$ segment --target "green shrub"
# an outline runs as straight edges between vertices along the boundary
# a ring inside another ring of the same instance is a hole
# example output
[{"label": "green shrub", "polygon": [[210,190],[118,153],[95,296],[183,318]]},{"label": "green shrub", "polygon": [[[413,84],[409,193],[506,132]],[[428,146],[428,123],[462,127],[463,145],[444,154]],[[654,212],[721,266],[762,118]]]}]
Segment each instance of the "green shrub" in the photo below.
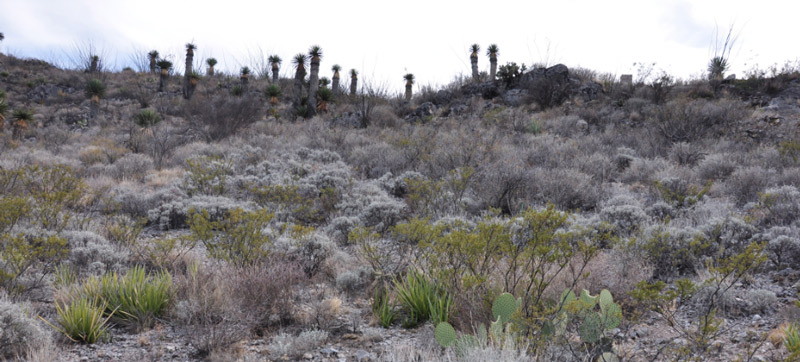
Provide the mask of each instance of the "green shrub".
[{"label": "green shrub", "polygon": [[114,313],[114,309],[107,313],[107,305],[97,299],[90,299],[86,297],[82,297],[72,301],[69,305],[56,302],[57,322],[58,326],[52,324],[42,318],[45,322],[63,334],[67,338],[76,343],[80,343],[93,344],[99,341],[108,341],[110,337],[107,330],[107,322]]},{"label": "green shrub", "polygon": [[88,98],[92,98],[96,97],[101,99],[105,94],[106,90],[106,86],[102,82],[101,80],[97,79],[91,79],[87,84],[85,88],[85,92]]},{"label": "green shrub", "polygon": [[210,257],[226,261],[237,266],[245,266],[257,264],[264,260],[269,254],[269,248],[273,242],[272,237],[262,231],[268,226],[274,215],[265,209],[250,211],[245,211],[240,208],[235,208],[228,211],[222,220],[212,221],[207,210],[190,210],[188,221],[191,233],[191,238],[204,244]]},{"label": "green shrub", "polygon": [[793,360],[798,357],[800,357],[800,328],[797,323],[791,323],[784,328],[784,332],[785,336],[783,342],[784,345],[791,356],[788,360]]},{"label": "green shrub", "polygon": [[198,157],[198,158],[186,160],[186,174],[184,182],[184,186],[189,196],[197,194],[210,195],[221,195],[225,193],[227,178],[233,174],[232,163],[230,160],[225,160],[221,157]]},{"label": "green shrub", "polygon": [[143,128],[149,128],[161,122],[162,119],[160,115],[157,111],[149,109],[144,109],[134,116],[134,122],[139,126]]},{"label": "green shrub", "polygon": [[95,298],[102,301],[105,306],[105,314],[110,317],[116,311],[115,318],[135,326],[139,329],[151,327],[157,318],[166,312],[172,300],[172,279],[171,274],[164,272],[153,274],[147,273],[143,267],[137,266],[120,276],[115,272],[106,274],[99,278],[93,277],[86,281],[83,287],[83,292],[88,299]]},{"label": "green shrub", "polygon": [[380,325],[384,328],[389,328],[396,319],[397,315],[395,308],[387,291],[378,288],[372,301],[372,310]]}]

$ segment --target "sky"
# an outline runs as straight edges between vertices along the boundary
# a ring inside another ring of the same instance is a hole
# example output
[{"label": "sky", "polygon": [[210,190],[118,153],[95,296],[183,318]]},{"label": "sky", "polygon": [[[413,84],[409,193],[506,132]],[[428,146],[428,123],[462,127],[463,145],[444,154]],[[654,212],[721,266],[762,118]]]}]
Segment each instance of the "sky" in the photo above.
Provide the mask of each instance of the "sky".
[{"label": "sky", "polygon": [[652,68],[683,79],[702,76],[713,53],[715,34],[725,35],[731,26],[738,37],[730,57],[731,72],[740,74],[758,64],[761,68],[798,59],[796,16],[800,2],[787,0],[735,1],[568,0],[556,1],[417,1],[298,1],[66,0],[0,0],[0,30],[5,36],[0,51],[17,56],[43,59],[72,68],[77,48],[92,44],[109,68],[135,67],[132,59],[154,49],[171,58],[181,72],[186,42],[196,43],[195,64],[209,57],[217,58],[222,71],[237,72],[243,65],[255,69],[268,55],[276,54],[285,60],[280,73],[289,77],[293,72],[290,61],[293,55],[306,52],[312,44],[323,48],[321,75],[330,77],[332,64],[359,70],[360,78],[399,93],[404,87],[403,74],[415,73],[418,86],[447,84],[460,75],[471,75],[468,47],[475,42],[482,47],[479,68],[488,72],[489,62],[483,51],[492,42],[500,47],[499,62],[563,64],[588,68],[602,73],[633,74],[637,79],[638,64],[656,64]]}]

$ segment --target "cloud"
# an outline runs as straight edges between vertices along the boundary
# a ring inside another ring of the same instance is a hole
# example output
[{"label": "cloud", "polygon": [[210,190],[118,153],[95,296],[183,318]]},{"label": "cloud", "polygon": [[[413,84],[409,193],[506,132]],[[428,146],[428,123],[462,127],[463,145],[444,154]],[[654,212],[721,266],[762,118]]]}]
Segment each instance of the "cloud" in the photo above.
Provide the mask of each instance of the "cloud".
[{"label": "cloud", "polygon": [[665,7],[663,15],[660,19],[660,26],[664,28],[667,35],[667,39],[675,42],[681,44],[695,48],[708,48],[710,39],[713,35],[715,29],[714,25],[705,23],[695,18],[692,3],[685,1],[679,1]]}]

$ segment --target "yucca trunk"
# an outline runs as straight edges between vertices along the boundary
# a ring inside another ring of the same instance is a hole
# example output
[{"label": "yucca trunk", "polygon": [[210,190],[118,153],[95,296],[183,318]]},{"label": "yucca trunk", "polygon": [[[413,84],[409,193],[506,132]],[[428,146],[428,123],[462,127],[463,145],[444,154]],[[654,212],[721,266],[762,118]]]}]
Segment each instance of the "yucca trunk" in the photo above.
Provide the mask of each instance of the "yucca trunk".
[{"label": "yucca trunk", "polygon": [[168,70],[166,69],[161,69],[158,92],[164,92],[166,85],[168,74]]},{"label": "yucca trunk", "polygon": [[492,53],[491,55],[490,53],[490,78],[491,80],[495,80],[496,76],[497,64],[497,55],[496,53]]},{"label": "yucca trunk", "polygon": [[308,100],[310,115],[312,115],[315,113],[317,104],[317,91],[319,87],[319,78],[320,56],[313,56],[310,61],[310,70],[309,87]]},{"label": "yucca trunk", "polygon": [[405,87],[405,100],[408,102],[410,102],[412,97],[412,83],[409,81],[407,81]]},{"label": "yucca trunk", "polygon": [[191,82],[192,70],[193,57],[194,53],[192,48],[187,48],[186,59],[184,79],[183,86],[183,97],[188,100],[193,95],[194,87]]},{"label": "yucca trunk", "polygon": [[470,56],[471,63],[472,69],[472,75],[474,80],[477,81],[479,80],[478,63],[478,56],[477,52],[472,52]]},{"label": "yucca trunk", "polygon": [[350,91],[350,95],[356,95],[357,90],[357,86],[358,80],[357,75],[353,75],[351,76]]},{"label": "yucca trunk", "polygon": [[339,71],[335,71],[333,76],[332,79],[332,90],[334,94],[338,93],[339,91],[340,77]]},{"label": "yucca trunk", "polygon": [[156,72],[156,58],[154,57],[150,57],[149,62],[150,73],[155,74]]},{"label": "yucca trunk", "polygon": [[91,97],[90,106],[90,119],[95,119],[97,115],[100,101],[99,96],[95,95]]},{"label": "yucca trunk", "polygon": [[210,76],[214,76],[215,70],[214,71],[214,66],[208,66],[207,75]]},{"label": "yucca trunk", "polygon": [[300,107],[304,86],[304,80],[306,73],[305,69],[303,65],[298,65],[295,75],[294,90],[293,95],[295,108]]},{"label": "yucca trunk", "polygon": [[278,84],[279,78],[279,67],[278,63],[272,63],[272,84]]},{"label": "yucca trunk", "polygon": [[27,121],[23,120],[16,120],[12,125],[13,129],[12,130],[12,139],[20,139],[22,136],[25,130],[27,130],[28,126],[28,125]]}]

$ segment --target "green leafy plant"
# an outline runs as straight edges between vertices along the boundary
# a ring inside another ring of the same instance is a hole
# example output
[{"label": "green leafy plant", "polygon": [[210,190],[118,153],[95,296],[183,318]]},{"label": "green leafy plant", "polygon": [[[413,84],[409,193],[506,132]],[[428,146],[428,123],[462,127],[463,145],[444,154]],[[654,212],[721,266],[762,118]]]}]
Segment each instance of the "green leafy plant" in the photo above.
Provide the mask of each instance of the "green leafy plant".
[{"label": "green leafy plant", "polygon": [[521,299],[514,298],[510,293],[503,293],[497,297],[492,305],[492,313],[494,319],[488,330],[484,324],[480,324],[476,330],[476,335],[465,334],[459,337],[453,326],[445,321],[437,323],[434,333],[435,338],[442,347],[454,347],[458,355],[464,355],[467,349],[476,347],[483,348],[490,345],[499,346],[503,346],[507,339],[515,339],[516,337],[511,329],[512,321],[512,316],[520,310]]},{"label": "green leafy plant", "polygon": [[143,128],[148,128],[152,127],[161,122],[162,119],[160,115],[157,111],[150,109],[144,109],[137,113],[134,117],[134,122],[139,126]]},{"label": "green leafy plant", "polygon": [[418,271],[412,270],[406,274],[405,278],[399,279],[395,279],[394,285],[397,296],[401,304],[408,313],[407,320],[404,322],[406,326],[412,327],[432,319],[434,323],[447,321],[452,303],[452,299],[445,290],[439,287]]},{"label": "green leafy plant", "polygon": [[95,102],[101,98],[105,96],[106,88],[105,84],[101,80],[97,79],[91,79],[87,84],[85,88],[85,92],[87,97],[92,99]]},{"label": "green leafy plant", "polygon": [[227,178],[233,173],[232,162],[221,157],[212,157],[200,157],[186,160],[186,174],[184,184],[185,189],[190,196],[195,194],[216,195],[221,195],[225,193]]},{"label": "green leafy plant", "polygon": [[172,300],[172,276],[167,272],[161,272],[153,274],[147,273],[143,267],[135,266],[121,276],[115,272],[105,274],[101,277],[92,277],[83,284],[83,293],[88,298],[101,300],[105,306],[106,315],[110,316],[114,313],[116,319],[135,326],[139,329],[152,327],[157,318],[166,312]]},{"label": "green leafy plant", "polygon": [[93,344],[99,341],[108,341],[110,337],[107,330],[107,324],[109,320],[114,314],[113,308],[110,313],[105,313],[108,306],[97,298],[93,299],[83,297],[72,301],[68,305],[56,302],[57,322],[57,326],[40,317],[43,321],[61,333],[71,341],[77,343]]},{"label": "green leafy plant", "polygon": [[261,209],[253,211],[245,211],[239,208],[235,208],[228,211],[222,220],[212,221],[207,210],[190,210],[188,220],[192,239],[203,243],[207,250],[210,257],[223,260],[237,266],[246,266],[258,264],[269,255],[269,247],[273,242],[272,237],[262,231],[275,216],[266,209]]},{"label": "green leafy plant", "polygon": [[783,344],[791,355],[787,360],[794,360],[800,357],[800,328],[797,323],[789,323],[783,330],[785,335],[783,339]]},{"label": "green leafy plant", "polygon": [[381,288],[376,289],[375,295],[372,301],[372,310],[382,328],[389,328],[396,319],[397,317],[397,312],[394,305],[391,301],[388,291]]}]

